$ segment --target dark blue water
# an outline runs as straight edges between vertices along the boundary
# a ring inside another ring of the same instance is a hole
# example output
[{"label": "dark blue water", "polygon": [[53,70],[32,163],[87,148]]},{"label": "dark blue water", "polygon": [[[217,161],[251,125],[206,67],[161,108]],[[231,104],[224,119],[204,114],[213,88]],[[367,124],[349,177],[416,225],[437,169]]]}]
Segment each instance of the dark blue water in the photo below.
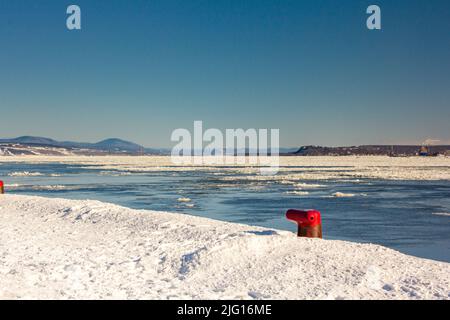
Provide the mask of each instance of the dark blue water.
[{"label": "dark blue water", "polygon": [[[177,212],[228,221],[295,231],[296,227],[285,219],[284,214],[288,208],[314,208],[322,212],[324,238],[339,239],[380,244],[416,256],[450,262],[450,181],[397,181],[362,179],[353,180],[299,181],[303,183],[322,185],[314,188],[302,188],[309,194],[291,194],[300,190],[293,185],[275,180],[249,180],[243,173],[217,170],[175,171],[137,172],[110,170],[106,171],[95,167],[90,168],[85,165],[2,163],[0,167],[0,180],[5,180],[7,192],[11,193],[75,199],[95,199],[134,208]],[[15,172],[41,173],[37,176],[10,175]],[[332,197],[337,192],[355,195],[351,197]],[[181,202],[179,198],[189,198],[190,202]]]}]

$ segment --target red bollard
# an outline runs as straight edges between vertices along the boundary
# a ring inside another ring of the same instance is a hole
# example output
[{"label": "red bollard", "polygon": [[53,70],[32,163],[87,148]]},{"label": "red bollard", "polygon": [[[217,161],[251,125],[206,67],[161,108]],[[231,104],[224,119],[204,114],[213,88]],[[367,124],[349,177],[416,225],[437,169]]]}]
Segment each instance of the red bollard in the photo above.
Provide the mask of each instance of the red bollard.
[{"label": "red bollard", "polygon": [[286,216],[287,219],[294,222],[298,224],[298,237],[318,238],[322,238],[322,230],[321,215],[319,211],[315,210],[299,210],[291,209],[287,211]]},{"label": "red bollard", "polygon": [[4,194],[4,185],[3,181],[0,180],[0,194]]}]

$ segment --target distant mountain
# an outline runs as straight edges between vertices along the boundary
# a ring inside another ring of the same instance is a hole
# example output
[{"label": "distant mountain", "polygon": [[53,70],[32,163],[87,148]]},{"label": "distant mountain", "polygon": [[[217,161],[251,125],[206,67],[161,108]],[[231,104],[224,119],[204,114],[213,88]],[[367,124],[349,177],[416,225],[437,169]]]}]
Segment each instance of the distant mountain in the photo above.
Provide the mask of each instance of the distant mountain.
[{"label": "distant mountain", "polygon": [[0,143],[6,143],[27,144],[31,144],[42,145],[55,146],[59,144],[60,143],[52,139],[42,137],[26,136],[21,136],[21,137],[10,139],[0,139]]},{"label": "distant mountain", "polygon": [[126,151],[139,153],[137,152],[143,152],[145,148],[143,146],[127,141],[116,138],[110,138],[112,139],[107,139],[99,142],[92,145],[92,148],[103,150],[113,150]]},{"label": "distant mountain", "polygon": [[23,146],[40,147],[62,148],[70,150],[79,150],[83,149],[100,151],[101,152],[125,154],[166,154],[170,152],[165,149],[157,149],[145,148],[138,144],[128,141],[116,138],[111,138],[95,143],[88,143],[68,141],[57,141],[49,138],[29,136],[21,136],[21,137],[9,139],[0,139],[0,144],[11,144]]}]

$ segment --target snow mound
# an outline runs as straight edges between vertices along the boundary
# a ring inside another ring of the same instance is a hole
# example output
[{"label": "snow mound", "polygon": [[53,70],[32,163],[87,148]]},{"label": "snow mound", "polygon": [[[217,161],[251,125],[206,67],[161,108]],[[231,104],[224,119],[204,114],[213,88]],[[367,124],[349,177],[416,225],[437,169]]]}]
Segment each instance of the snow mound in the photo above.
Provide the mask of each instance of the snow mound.
[{"label": "snow mound", "polygon": [[12,195],[1,195],[0,203],[0,298],[45,299],[224,299],[450,299],[450,264],[417,258],[376,245],[314,239],[300,239],[290,232],[223,222],[180,214],[130,209],[97,201],[71,200]]}]

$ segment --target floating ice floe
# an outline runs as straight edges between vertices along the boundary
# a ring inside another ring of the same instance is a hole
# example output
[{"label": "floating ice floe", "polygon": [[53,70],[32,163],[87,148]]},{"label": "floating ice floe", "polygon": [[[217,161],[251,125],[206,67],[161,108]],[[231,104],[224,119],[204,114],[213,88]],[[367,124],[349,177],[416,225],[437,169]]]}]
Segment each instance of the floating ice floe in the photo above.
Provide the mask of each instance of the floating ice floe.
[{"label": "floating ice floe", "polygon": [[49,191],[56,190],[64,190],[68,189],[68,187],[64,185],[35,185],[30,187],[32,188],[30,189],[37,190]]},{"label": "floating ice floe", "polygon": [[344,197],[353,197],[357,195],[350,193],[348,193],[336,192],[331,195],[334,197],[339,197],[337,198]]},{"label": "floating ice floe", "polygon": [[39,172],[32,172],[25,171],[21,172],[13,172],[8,174],[8,176],[15,177],[32,176],[42,176],[43,174]]},{"label": "floating ice floe", "polygon": [[8,188],[17,188],[23,186],[20,184],[14,183],[12,184],[5,184],[5,187]]},{"label": "floating ice floe", "polygon": [[305,195],[309,195],[309,192],[307,191],[289,191],[285,193],[287,194],[298,195],[302,196]]},{"label": "floating ice floe", "polygon": [[237,180],[265,180],[282,181],[286,180],[293,184],[297,181],[314,180],[340,180],[375,179],[398,180],[450,180],[450,157],[395,157],[381,156],[301,157],[280,157],[280,165],[279,172],[275,177],[259,175],[259,168],[248,166],[230,166],[226,168],[216,165],[200,166],[173,165],[170,156],[146,156],[142,157],[108,156],[95,156],[91,157],[81,156],[6,156],[0,158],[0,162],[35,163],[53,163],[76,164],[90,169],[128,171],[133,174],[160,171],[181,171],[204,170],[212,175],[219,172],[224,173],[242,174],[242,176],[224,177],[224,181],[228,179]]},{"label": "floating ice floe", "polygon": [[293,186],[300,189],[313,189],[326,187],[325,185],[319,184],[315,184],[299,183],[295,183]]},{"label": "floating ice floe", "polygon": [[438,212],[436,213],[432,213],[432,215],[442,216],[446,216],[450,217],[450,213],[442,212]]}]

